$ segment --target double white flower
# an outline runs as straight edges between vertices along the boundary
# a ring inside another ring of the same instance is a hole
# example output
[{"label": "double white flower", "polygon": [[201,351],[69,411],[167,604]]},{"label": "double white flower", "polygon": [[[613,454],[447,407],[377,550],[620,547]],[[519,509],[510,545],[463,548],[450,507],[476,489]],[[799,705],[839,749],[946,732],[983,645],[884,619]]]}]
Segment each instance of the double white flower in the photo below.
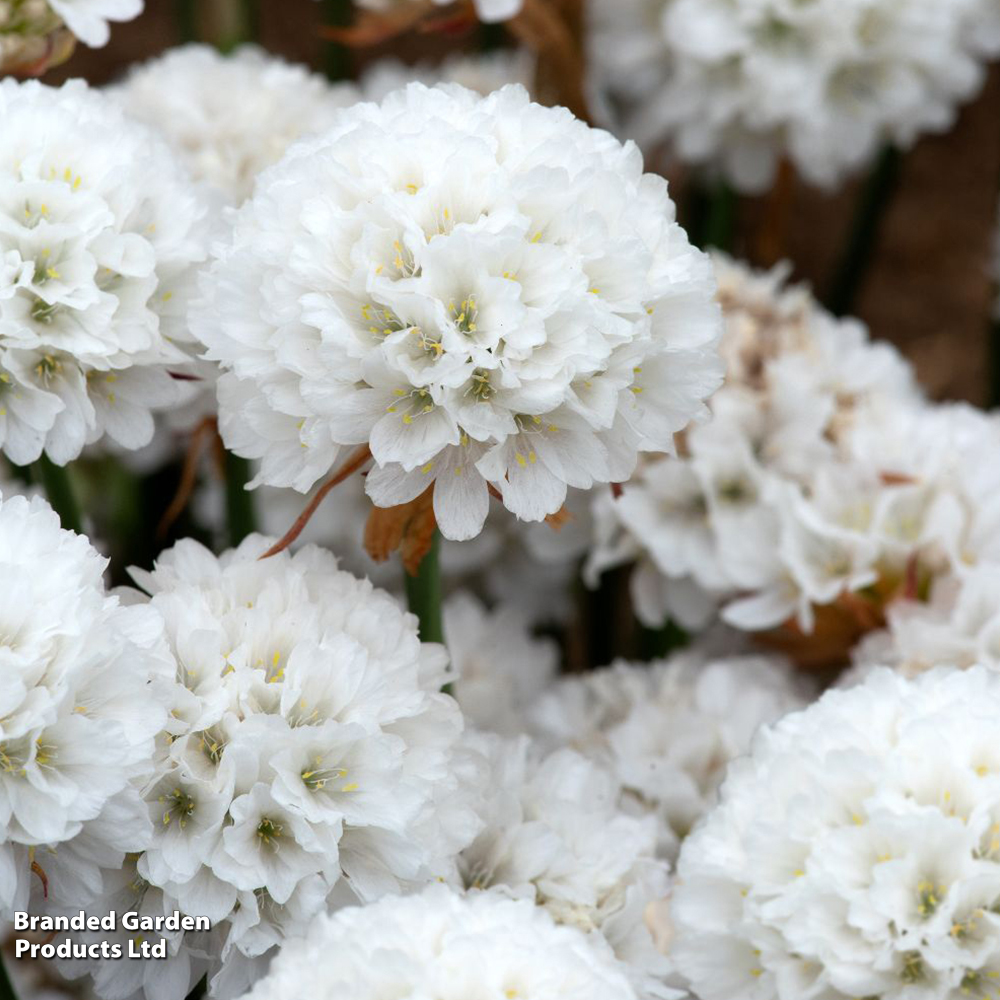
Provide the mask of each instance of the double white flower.
[{"label": "double white flower", "polygon": [[718,168],[742,191],[760,192],[772,184],[779,161],[787,156],[807,180],[828,187],[869,162],[887,142],[909,146],[924,132],[946,130],[953,122],[958,104],[974,95],[984,81],[986,60],[1000,55],[1000,11],[993,0],[818,0],[802,4],[779,0],[595,0],[591,6],[593,82],[597,92],[626,108],[624,130],[649,146],[667,140],[681,159]]},{"label": "double white flower", "polygon": [[910,681],[883,669],[854,690],[829,693],[805,711],[793,714],[759,736],[749,756],[732,764],[719,805],[683,845],[671,912],[676,932],[671,953],[697,995],[707,1000],[883,997],[890,1000],[924,996],[942,1000],[992,996],[1000,967],[1000,757],[995,736],[1000,700],[1000,674],[980,667],[965,671],[937,670]]},{"label": "double white flower", "polygon": [[414,617],[404,614],[390,596],[337,569],[335,557],[313,546],[260,561],[269,541],[253,535],[241,547],[218,558],[193,541],[184,541],[162,555],[151,572],[132,571],[163,619],[176,666],[169,726],[143,795],[154,832],[145,850],[125,873],[106,872],[103,905],[118,910],[180,910],[210,918],[212,932],[171,934],[169,974],[153,962],[98,963],[93,969],[97,990],[108,997],[141,988],[151,998],[184,996],[205,972],[214,996],[237,995],[261,974],[277,945],[305,931],[316,915],[329,907],[418,886],[447,873],[453,856],[479,829],[453,748],[463,726],[457,704],[439,690],[446,680],[443,647],[419,643]]},{"label": "double white flower", "polygon": [[220,427],[229,448],[262,462],[256,482],[307,490],[333,467],[342,448],[369,444],[377,466],[367,477],[368,493],[382,507],[408,502],[434,484],[434,509],[444,535],[461,540],[479,534],[488,511],[490,486],[522,520],[540,520],[560,509],[569,486],[584,488],[629,477],[640,450],[670,451],[674,434],[704,412],[703,400],[719,383],[722,369],[714,349],[720,327],[710,266],[677,226],[664,180],[643,173],[639,151],[581,123],[564,110],[534,106],[520,87],[508,87],[485,99],[454,85],[431,90],[415,83],[378,104],[361,104],[344,112],[325,136],[296,143],[282,162],[267,172],[236,219],[232,238],[209,270],[196,330],[225,370],[219,384]]},{"label": "double white flower", "polygon": [[7,80],[0,84],[3,143],[0,149],[0,449],[18,465],[35,461],[43,451],[59,465],[77,457],[84,446],[107,434],[126,449],[146,445],[154,431],[151,410],[169,406],[179,395],[169,371],[192,360],[186,315],[196,265],[207,256],[206,206],[169,150],[145,127],[127,120],[110,100],[75,80],[58,89]]}]

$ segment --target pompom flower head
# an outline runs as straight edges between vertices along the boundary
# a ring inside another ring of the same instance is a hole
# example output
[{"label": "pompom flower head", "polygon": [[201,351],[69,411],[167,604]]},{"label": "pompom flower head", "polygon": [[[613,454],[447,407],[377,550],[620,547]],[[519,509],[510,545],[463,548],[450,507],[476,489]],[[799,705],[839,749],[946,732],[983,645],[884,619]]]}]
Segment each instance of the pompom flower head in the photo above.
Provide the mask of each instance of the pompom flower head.
[{"label": "pompom flower head", "polygon": [[640,997],[668,998],[681,995],[665,984],[672,966],[657,949],[652,931],[646,922],[647,910],[668,894],[669,865],[656,857],[657,821],[652,815],[628,815],[621,807],[621,789],[612,771],[565,747],[546,754],[524,737],[509,739],[482,733],[470,733],[466,742],[484,756],[487,763],[486,794],[479,805],[484,827],[476,839],[459,857],[459,876],[466,889],[489,890],[531,900],[545,909],[557,923],[575,927],[610,944]]},{"label": "pompom flower head", "polygon": [[726,385],[712,397],[713,419],[685,434],[681,460],[646,459],[619,499],[599,494],[594,505],[595,542],[586,567],[591,581],[608,566],[636,561],[630,584],[638,617],[654,628],[669,615],[688,627],[701,629],[719,607],[727,623],[754,632],[789,623],[796,636],[821,632],[849,646],[862,631],[876,626],[886,602],[986,546],[988,517],[997,478],[974,457],[995,445],[997,421],[969,409],[929,407],[916,387],[911,367],[890,344],[873,341],[860,321],[835,318],[820,308],[806,287],[788,285],[785,267],[758,273],[719,254],[715,257],[726,328],[720,348],[728,369]]},{"label": "pompom flower head", "polygon": [[[83,537],[60,528],[58,517],[43,500],[13,496],[0,502],[0,634],[0,831],[0,913],[8,920],[13,910],[26,910],[33,883],[41,896],[82,905],[97,873],[95,859],[121,863],[126,850],[142,849],[151,827],[137,793],[128,783],[150,771],[155,738],[167,721],[167,693],[174,666],[163,639],[163,623],[150,608],[125,607],[105,592],[102,575],[106,563]],[[75,857],[73,840],[87,827],[113,817],[115,832]]]},{"label": "pompom flower head", "polygon": [[3,142],[0,151],[0,449],[18,465],[34,461],[42,451],[60,465],[78,456],[83,446],[107,434],[126,449],[147,444],[153,433],[152,409],[169,406],[177,397],[169,367],[190,362],[185,314],[196,265],[206,257],[205,208],[183,170],[160,141],[141,124],[128,122],[113,102],[76,80],[58,89],[7,80],[0,85]]},{"label": "pompom flower head", "polygon": [[1000,965],[1000,757],[996,737],[1000,697],[1000,674],[978,667],[965,671],[935,670],[912,681],[883,669],[855,689],[827,693],[819,702],[760,733],[749,756],[732,764],[719,805],[683,845],[671,911],[676,934],[670,951],[696,994],[706,1000],[798,1000],[803,997],[959,1000],[994,996]]},{"label": "pompom flower head", "polygon": [[[451,857],[474,836],[478,824],[460,789],[453,751],[463,723],[455,701],[441,692],[448,658],[441,646],[419,643],[414,617],[404,614],[389,595],[338,569],[334,556],[314,546],[260,561],[269,540],[253,535],[238,548],[218,558],[193,541],[182,542],[161,556],[152,571],[133,574],[165,621],[168,640],[178,662],[170,742],[143,794],[155,829],[152,841],[107,906],[120,910],[164,907],[207,916],[214,922],[211,937],[177,934],[169,941],[183,997],[206,971],[215,997],[238,994],[260,974],[275,947],[304,930],[315,915],[336,901],[367,900],[423,883],[448,872]],[[123,990],[123,978],[139,975],[149,996],[158,996],[156,963],[105,963],[95,969],[97,989],[106,996]]]},{"label": "pompom flower head", "polygon": [[682,838],[712,805],[729,761],[746,752],[756,729],[803,705],[806,693],[796,684],[791,666],[780,657],[744,656],[716,657],[696,648],[653,663],[633,664],[621,661],[583,676],[558,680],[529,710],[529,728],[545,746],[571,746],[612,771],[621,787],[624,809],[658,816],[658,853],[674,860]]},{"label": "pompom flower head", "polygon": [[274,962],[271,972],[254,986],[244,1000],[293,1000],[308,996],[379,1000],[388,996],[433,997],[439,1000],[526,998],[533,1000],[635,1000],[635,994],[609,949],[573,927],[556,926],[545,912],[526,900],[512,900],[493,893],[475,893],[465,897],[439,885],[407,898],[392,898],[364,907],[347,909],[316,920],[304,939],[287,944]]},{"label": "pompom flower head", "polygon": [[343,112],[326,135],[295,144],[282,162],[261,176],[254,196],[240,209],[231,238],[207,273],[197,331],[224,370],[219,386],[221,432],[230,449],[262,462],[256,482],[307,490],[330,470],[342,446],[369,446],[377,466],[367,477],[368,493],[380,507],[407,503],[434,486],[433,509],[444,535],[461,540],[479,534],[492,490],[520,519],[537,521],[560,510],[568,489],[628,478],[640,450],[671,450],[673,435],[704,411],[703,401],[722,377],[714,345],[720,328],[710,264],[678,228],[664,180],[643,173],[639,151],[575,120],[568,111],[532,105],[523,89],[512,85],[484,99],[454,84],[433,89],[415,83],[376,104],[361,104]]},{"label": "pompom flower head", "polygon": [[250,194],[257,173],[282,157],[288,146],[303,134],[321,132],[332,124],[335,111],[356,102],[360,95],[351,84],[332,84],[303,67],[285,62],[253,46],[243,46],[227,56],[206,45],[193,44],[179,47],[131,71],[124,82],[110,91],[130,116],[158,129],[196,177],[214,186],[230,204],[239,204]]},{"label": "pompom flower head", "polygon": [[743,191],[762,191],[772,183],[779,161],[786,155],[807,180],[828,187],[869,162],[886,142],[910,146],[922,133],[950,128],[959,103],[973,96],[984,80],[986,60],[1000,54],[1000,17],[994,0],[818,0],[802,3],[773,0],[594,0],[591,6],[594,87],[610,102],[624,105],[626,130],[650,145],[666,140],[683,160],[715,166]]}]

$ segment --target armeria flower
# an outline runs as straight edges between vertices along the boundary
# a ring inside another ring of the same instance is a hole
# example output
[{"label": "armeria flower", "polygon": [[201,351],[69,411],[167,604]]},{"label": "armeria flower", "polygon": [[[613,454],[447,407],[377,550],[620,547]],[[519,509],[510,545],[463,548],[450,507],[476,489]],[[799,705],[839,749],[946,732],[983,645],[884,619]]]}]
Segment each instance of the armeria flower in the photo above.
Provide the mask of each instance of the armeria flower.
[{"label": "armeria flower", "polygon": [[[475,12],[482,21],[488,23],[499,22],[507,20],[519,13],[523,5],[524,0],[474,0]],[[415,0],[357,0],[358,7],[375,12],[387,12],[412,4]],[[433,0],[438,6],[447,6],[455,2],[453,0]]]},{"label": "armeria flower", "polygon": [[913,676],[937,666],[967,667],[978,664],[1000,669],[1000,565],[992,562],[969,569],[960,575],[944,577],[936,581],[926,601],[912,600],[898,602],[888,610],[888,629],[870,634],[853,652],[854,667],[844,679],[846,683],[855,682],[879,665],[888,665],[907,676]]},{"label": "armeria flower", "polygon": [[0,72],[38,73],[66,58],[72,51],[74,37],[93,47],[105,46],[110,36],[108,21],[129,21],[141,13],[144,5],[143,0],[0,0]]},{"label": "armeria flower", "polygon": [[107,435],[129,450],[148,443],[153,431],[151,410],[171,405],[178,395],[168,370],[191,360],[185,314],[197,264],[206,257],[206,207],[167,148],[142,125],[128,122],[111,101],[75,80],[58,89],[8,80],[0,84],[0,107],[4,139],[0,155],[0,447],[15,464],[33,462],[42,451],[60,465],[78,456],[84,445]]},{"label": "armeria flower", "polygon": [[[337,569],[335,557],[314,546],[260,561],[270,541],[255,535],[219,558],[191,540],[163,553],[151,572],[132,571],[163,619],[178,663],[173,738],[143,792],[155,834],[121,889],[131,908],[162,907],[210,917],[214,926],[208,939],[178,933],[169,940],[177,977],[175,996],[183,997],[206,971],[213,996],[233,996],[259,976],[277,945],[303,932],[321,910],[344,900],[368,900],[428,881],[449,871],[450,858],[474,836],[478,823],[459,781],[461,766],[454,747],[463,725],[457,704],[439,690],[447,678],[444,648],[418,641],[415,617],[403,613],[390,596]],[[121,969],[96,968],[95,981],[103,996],[122,995],[127,977],[138,977],[148,997],[157,998],[157,961],[146,963],[104,963]],[[123,910],[122,899],[105,899],[105,905]]]},{"label": "armeria flower", "polygon": [[853,690],[828,692],[819,702],[758,735],[750,756],[732,764],[719,804],[683,845],[671,913],[675,929],[671,953],[696,994],[706,1000],[799,1000],[803,997],[960,1000],[993,997],[1000,970],[1000,759],[995,724],[1000,707],[1000,674],[978,667],[967,671],[937,670],[911,681],[884,669]]},{"label": "armeria flower", "polygon": [[636,996],[617,961],[604,943],[571,927],[557,926],[544,911],[525,900],[513,900],[494,893],[460,894],[437,884],[412,897],[390,898],[364,907],[347,909],[315,920],[304,939],[289,942],[278,955],[269,974],[255,984],[245,1000],[294,1000],[309,996],[349,997],[353,1000],[381,1000],[386,996],[433,997],[438,1000],[529,998],[533,1000],[635,1000]]},{"label": "armeria flower", "polygon": [[163,623],[150,608],[125,607],[105,592],[102,576],[106,563],[83,537],[60,528],[59,519],[44,500],[13,496],[0,502],[0,635],[0,792],[0,913],[8,920],[12,911],[27,909],[33,888],[37,898],[83,905],[100,890],[99,864],[120,865],[125,853],[145,847],[150,831],[139,796],[129,785],[150,771],[156,735],[167,726],[167,693],[174,666],[163,639]]},{"label": "armeria flower", "polygon": [[525,738],[509,739],[474,733],[466,739],[488,761],[481,810],[484,828],[477,838],[459,857],[459,878],[466,889],[491,889],[518,898],[526,898],[545,908],[555,921],[605,939],[622,962],[640,997],[673,997],[683,995],[665,984],[672,966],[658,949],[646,920],[649,909],[666,896],[669,886],[669,865],[656,858],[657,822],[653,815],[629,816],[620,807],[621,789],[613,773],[568,748],[544,755]]},{"label": "armeria flower", "polygon": [[923,133],[948,130],[954,120],[957,106],[977,93],[985,77],[985,61],[1000,54],[1000,20],[993,0],[817,0],[803,4],[778,0],[596,0],[591,6],[591,46],[593,86],[608,104],[624,106],[623,128],[649,146],[665,141],[681,159],[718,168],[741,190],[757,193],[772,184],[779,161],[786,156],[808,181],[829,187],[870,161],[886,142],[909,146]]},{"label": "armeria flower", "polygon": [[226,57],[207,45],[193,44],[177,48],[132,70],[124,82],[109,91],[130,116],[158,129],[196,178],[212,185],[229,204],[239,205],[251,192],[257,175],[266,167],[279,160],[290,144],[303,135],[324,131],[334,123],[336,110],[352,105],[361,98],[356,88],[346,83],[332,85],[303,66],[291,64],[256,47],[242,46]]},{"label": "armeria flower", "polygon": [[753,656],[710,657],[696,649],[650,664],[630,664],[623,661],[583,676],[559,680],[531,709],[529,728],[547,746],[570,746],[611,769],[623,789],[623,805],[631,812],[656,814],[660,820],[658,853],[675,858],[680,841],[715,800],[716,790],[730,761],[746,751],[757,728],[803,705],[805,698],[788,664],[782,658]]},{"label": "armeria flower", "polygon": [[473,54],[461,53],[449,55],[440,63],[408,64],[393,58],[386,58],[376,61],[361,74],[358,85],[366,100],[380,101],[393,91],[415,81],[431,86],[441,83],[455,83],[485,96],[509,84],[520,84],[531,93],[536,73],[535,56],[525,49],[501,49],[496,51]]},{"label": "armeria flower", "polygon": [[444,605],[443,616],[445,639],[456,677],[452,684],[452,691],[467,720],[478,728],[512,736],[524,731],[524,714],[537,697],[552,681],[557,671],[559,652],[554,640],[532,637],[528,616],[518,608],[502,605],[489,612],[472,594],[462,591],[450,597]]},{"label": "armeria flower", "polygon": [[642,174],[639,153],[557,109],[537,107],[519,87],[508,87],[485,99],[454,85],[433,89],[414,84],[376,104],[362,104],[344,112],[325,137],[298,142],[265,176],[236,218],[233,236],[207,274],[198,332],[225,371],[219,383],[220,427],[229,448],[263,463],[254,484],[291,485],[304,492],[331,469],[342,446],[369,446],[377,466],[367,477],[368,493],[380,507],[406,503],[434,485],[434,510],[445,537],[464,539],[478,535],[488,510],[490,486],[520,519],[537,521],[559,510],[568,489],[628,478],[640,450],[670,450],[673,434],[703,412],[703,400],[718,384],[720,367],[714,348],[718,325],[711,268],[678,227],[663,179]]},{"label": "armeria flower", "polygon": [[966,407],[928,407],[917,390],[911,369],[891,346],[869,341],[865,328],[854,320],[835,320],[820,309],[805,289],[784,287],[783,268],[760,276],[719,256],[717,263],[726,327],[721,349],[729,370],[727,385],[712,399],[713,420],[685,435],[682,460],[648,459],[617,500],[599,495],[595,507],[595,543],[587,568],[591,583],[606,567],[636,562],[631,586],[638,615],[649,625],[658,626],[669,614],[690,627],[702,627],[722,604],[724,620],[742,629],[765,630],[786,623],[811,633],[819,616],[843,615],[851,637],[877,623],[885,602],[970,558],[987,558],[998,477],[976,457],[1000,445],[1000,422]]}]

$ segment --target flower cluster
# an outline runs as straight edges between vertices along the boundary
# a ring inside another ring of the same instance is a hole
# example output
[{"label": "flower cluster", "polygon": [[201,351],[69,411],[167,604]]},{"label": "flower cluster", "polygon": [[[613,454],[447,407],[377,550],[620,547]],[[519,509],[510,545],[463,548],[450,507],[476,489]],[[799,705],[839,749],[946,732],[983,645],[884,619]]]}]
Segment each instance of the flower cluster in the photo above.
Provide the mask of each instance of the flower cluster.
[{"label": "flower cluster", "polygon": [[108,21],[127,21],[139,15],[144,7],[144,0],[0,0],[0,73],[15,72],[27,74],[40,71],[70,55],[76,37],[93,48],[105,45],[109,38]]},{"label": "flower cluster", "polygon": [[0,583],[0,759],[0,913],[7,920],[14,910],[26,910],[31,897],[80,906],[92,895],[99,864],[120,865],[126,851],[140,850],[149,837],[149,821],[133,784],[151,771],[156,736],[167,726],[168,693],[174,670],[159,617],[148,608],[124,607],[105,591],[102,575],[106,564],[85,538],[60,528],[58,517],[42,499],[13,496],[0,501],[0,560],[5,568]]},{"label": "flower cluster", "polygon": [[620,810],[621,789],[613,773],[570,749],[560,749],[544,756],[524,737],[515,740],[472,733],[468,740],[487,760],[485,787],[489,791],[482,801],[483,831],[459,857],[460,880],[467,889],[488,889],[517,898],[526,898],[545,908],[555,921],[604,938],[620,958],[640,997],[670,997],[682,995],[664,985],[672,967],[657,949],[652,928],[646,924],[648,907],[666,896],[669,884],[667,863],[656,858],[657,820],[652,816],[631,816]]},{"label": "flower cluster", "polygon": [[934,671],[912,681],[882,669],[857,689],[827,693],[819,702],[760,733],[750,756],[733,764],[717,807],[683,845],[671,910],[675,934],[670,953],[702,1000],[797,1000],[805,995],[835,999],[878,996],[890,1000],[918,997],[952,1000],[993,997],[1000,968],[1000,754],[995,736],[1000,702],[1000,674],[981,668]]},{"label": "flower cluster", "polygon": [[740,189],[757,192],[769,188],[781,157],[788,157],[805,179],[829,186],[870,161],[886,142],[910,146],[921,133],[946,130],[954,120],[957,105],[975,94],[984,79],[984,61],[1000,54],[1000,14],[993,0],[819,0],[793,4],[780,0],[596,0],[591,6],[592,85],[608,105],[625,106],[623,130],[649,144],[667,141],[681,159],[718,168]]},{"label": "flower cluster", "polygon": [[696,648],[650,664],[631,664],[621,661],[583,676],[558,680],[536,703],[529,713],[529,728],[545,746],[570,746],[612,770],[623,790],[622,803],[629,811],[658,817],[658,852],[665,857],[676,857],[679,842],[713,802],[729,761],[746,751],[757,728],[804,704],[806,691],[796,683],[790,666],[778,657],[710,656]]},{"label": "flower cluster", "polygon": [[219,382],[220,428],[228,447],[262,463],[254,484],[289,485],[304,492],[331,469],[342,446],[368,445],[378,466],[367,476],[367,492],[380,507],[409,502],[434,484],[434,510],[445,537],[465,540],[480,533],[492,489],[520,519],[539,521],[561,509],[568,489],[628,478],[641,451],[671,449],[673,435],[705,411],[703,401],[722,378],[715,344],[720,325],[710,264],[678,228],[664,180],[643,173],[638,151],[576,121],[568,111],[532,105],[523,89],[510,86],[484,99],[453,84],[432,90],[414,83],[377,104],[360,104],[339,114],[336,125],[321,138],[301,140],[261,179],[204,279],[206,299],[196,318],[199,335],[225,370]]},{"label": "flower cluster", "polygon": [[[177,996],[183,996],[206,971],[215,997],[237,995],[258,976],[278,944],[304,932],[318,912],[347,901],[368,900],[446,875],[452,856],[475,836],[478,822],[458,782],[461,768],[453,749],[463,726],[458,706],[439,689],[447,679],[444,648],[418,642],[415,619],[403,613],[388,595],[338,569],[334,557],[313,546],[260,561],[269,541],[255,535],[219,559],[191,540],[164,552],[151,572],[132,571],[163,619],[177,666],[171,739],[143,793],[154,828],[152,840],[130,870],[105,875],[105,906],[118,909],[177,909],[211,918],[211,933],[180,932],[169,939]],[[154,963],[97,963],[94,983],[103,996],[123,995],[126,978],[155,998],[165,973]]]},{"label": "flower cluster", "polygon": [[530,998],[534,1000],[636,1000],[636,995],[607,946],[574,928],[555,925],[545,911],[524,900],[513,900],[494,893],[457,894],[443,886],[434,886],[413,897],[389,898],[368,907],[346,909],[315,921],[304,939],[289,944],[276,959],[269,975],[256,984],[244,1000],[288,1000],[309,996],[350,997],[354,1000],[379,1000],[387,996],[425,996],[448,1000]]},{"label": "flower cluster", "polygon": [[323,132],[333,124],[336,112],[360,100],[358,89],[347,83],[332,85],[304,67],[288,63],[254,46],[242,46],[226,57],[206,45],[194,44],[171,49],[164,55],[132,70],[124,81],[109,91],[128,115],[157,129],[194,175],[217,189],[228,204],[239,205],[251,192],[258,173],[280,159],[288,147],[303,134]]},{"label": "flower cluster", "polygon": [[915,389],[910,369],[889,345],[870,342],[857,321],[837,321],[819,309],[805,290],[782,288],[782,271],[758,276],[720,257],[717,262],[727,330],[721,347],[729,369],[728,383],[712,400],[714,420],[687,433],[682,461],[649,460],[617,501],[601,496],[596,507],[597,544],[588,561],[591,575],[623,562],[639,562],[632,581],[636,611],[650,625],[659,625],[668,614],[689,625],[701,626],[721,603],[723,619],[740,628],[762,631],[791,620],[808,633],[833,610],[858,619],[857,630],[870,630],[889,597],[923,595],[932,580],[996,558],[993,536],[1000,472],[979,457],[1000,447],[1000,420],[966,406],[928,406]]},{"label": "flower cluster", "polygon": [[466,719],[476,727],[511,736],[523,731],[525,712],[541,692],[551,684],[558,667],[558,648],[552,639],[535,638],[531,635],[526,614],[514,606],[500,606],[489,612],[472,594],[462,591],[449,598],[442,610],[445,640],[456,677],[451,689]]},{"label": "flower cluster", "polygon": [[58,89],[6,80],[0,84],[3,137],[0,158],[0,448],[14,463],[27,464],[43,452],[62,465],[105,434],[127,449],[147,444],[153,433],[151,410],[173,404],[178,394],[169,370],[192,360],[185,313],[195,282],[195,268],[207,255],[206,208],[186,174],[159,139],[140,124],[127,121],[111,100],[74,80]]}]

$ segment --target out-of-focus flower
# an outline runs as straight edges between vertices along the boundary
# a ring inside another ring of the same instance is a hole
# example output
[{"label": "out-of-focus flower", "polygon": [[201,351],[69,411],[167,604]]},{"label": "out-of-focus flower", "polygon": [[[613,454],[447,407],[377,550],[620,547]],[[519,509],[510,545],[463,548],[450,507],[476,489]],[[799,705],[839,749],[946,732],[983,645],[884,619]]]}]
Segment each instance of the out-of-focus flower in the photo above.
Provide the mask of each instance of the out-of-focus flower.
[{"label": "out-of-focus flower", "polygon": [[336,112],[357,102],[361,96],[353,84],[332,84],[303,66],[291,64],[254,46],[242,46],[227,56],[206,45],[194,44],[173,49],[131,71],[122,83],[108,90],[129,115],[158,130],[198,180],[205,181],[222,194],[227,204],[238,205],[251,193],[257,174],[281,158],[289,146],[303,135],[323,132],[334,123]]},{"label": "out-of-focus flower", "polygon": [[590,0],[592,84],[607,108],[618,111],[624,132],[651,146],[665,140],[681,159],[721,170],[740,190],[758,192],[771,185],[780,159],[787,156],[807,180],[829,187],[870,161],[887,142],[910,146],[923,132],[947,130],[954,120],[957,106],[975,94],[984,80],[986,60],[1000,55],[1000,18],[995,0],[817,0],[801,4],[781,0]]},{"label": "out-of-focus flower", "polygon": [[3,137],[0,160],[0,448],[16,464],[27,464],[44,452],[59,465],[77,457],[85,445],[107,436],[128,450],[144,446],[154,433],[151,411],[175,404],[180,394],[170,372],[194,360],[185,316],[197,266],[207,257],[207,207],[168,148],[143,125],[128,121],[110,99],[75,80],[58,89],[6,80],[0,86]]},{"label": "out-of-focus flower", "polygon": [[945,665],[962,668],[978,664],[1000,669],[1000,564],[991,562],[936,581],[927,601],[901,601],[889,608],[887,629],[868,635],[853,653],[854,667],[844,679],[845,684],[855,682],[879,665],[888,665],[907,676],[913,676],[937,666]]},{"label": "out-of-focus flower", "polygon": [[294,1000],[308,996],[350,997],[354,1000],[380,1000],[387,996],[426,996],[441,1000],[524,997],[533,1000],[637,1000],[620,965],[602,941],[571,927],[557,926],[544,910],[525,900],[512,900],[495,893],[474,893],[463,896],[439,884],[407,898],[390,898],[365,907],[347,909],[315,920],[304,939],[291,942],[277,956],[270,973],[256,984],[245,1000]]},{"label": "out-of-focus flower", "polygon": [[892,1000],[923,997],[941,1000],[991,996],[1000,970],[1000,836],[1000,754],[995,736],[1000,702],[1000,673],[979,667],[964,671],[936,670],[912,681],[883,669],[854,690],[828,692],[819,702],[759,733],[749,756],[733,763],[718,805],[683,845],[671,909],[675,937],[669,952],[697,995],[707,1000],[797,1000],[806,996],[836,999],[877,996]]},{"label": "out-of-focus flower", "polygon": [[653,814],[659,818],[659,853],[674,858],[680,841],[715,800],[716,791],[731,760],[746,752],[758,727],[802,706],[805,700],[805,690],[783,658],[754,656],[710,657],[695,649],[652,664],[631,664],[620,661],[607,668],[578,677],[563,678],[537,700],[528,717],[528,728],[546,747],[570,746],[611,769],[623,789],[622,806],[638,815]]},{"label": "out-of-focus flower", "polygon": [[595,507],[595,541],[588,568],[592,578],[608,566],[637,562],[631,588],[641,620],[655,626],[671,615],[690,627],[701,627],[721,605],[723,619],[737,627],[757,632],[788,624],[785,632],[831,634],[839,621],[849,641],[879,626],[887,601],[924,594],[933,580],[998,557],[995,538],[1000,470],[980,458],[1000,447],[1000,419],[963,406],[929,406],[917,392],[910,368],[889,345],[871,342],[859,322],[835,320],[819,308],[804,289],[784,289],[782,270],[759,276],[721,257],[717,260],[727,330],[721,348],[729,369],[728,382],[712,399],[713,421],[687,432],[680,461],[648,460],[617,500],[599,495]]},{"label": "out-of-focus flower", "polygon": [[524,717],[527,709],[554,678],[558,664],[558,648],[553,640],[532,637],[526,614],[516,608],[501,606],[490,612],[470,593],[460,591],[446,601],[443,612],[445,640],[456,676],[451,689],[467,720],[478,728],[512,736],[524,731]]},{"label": "out-of-focus flower", "polygon": [[339,114],[337,125],[321,138],[301,141],[266,175],[236,218],[233,235],[205,277],[198,332],[225,371],[219,382],[220,427],[229,448],[262,462],[254,484],[290,485],[303,492],[331,469],[342,447],[369,446],[376,464],[365,483],[379,507],[407,503],[434,486],[434,513],[445,537],[467,540],[481,532],[492,488],[521,520],[538,521],[559,511],[569,488],[627,479],[641,450],[670,450],[674,434],[705,413],[704,400],[718,384],[722,372],[715,348],[719,325],[711,267],[678,227],[663,179],[643,174],[638,150],[586,126],[564,110],[532,105],[522,87],[508,87],[484,99],[454,84],[432,89],[413,83],[377,104],[360,104]]},{"label": "out-of-focus flower", "polygon": [[489,889],[518,898],[526,898],[545,908],[557,923],[572,926],[609,942],[641,997],[673,998],[683,994],[667,986],[671,964],[657,948],[646,918],[648,907],[667,895],[669,884],[669,864],[656,858],[657,820],[651,815],[628,815],[620,809],[621,789],[613,772],[565,747],[544,755],[525,738],[507,739],[485,734],[470,734],[466,741],[488,760],[481,806],[483,830],[459,858],[459,877],[466,889]]}]

